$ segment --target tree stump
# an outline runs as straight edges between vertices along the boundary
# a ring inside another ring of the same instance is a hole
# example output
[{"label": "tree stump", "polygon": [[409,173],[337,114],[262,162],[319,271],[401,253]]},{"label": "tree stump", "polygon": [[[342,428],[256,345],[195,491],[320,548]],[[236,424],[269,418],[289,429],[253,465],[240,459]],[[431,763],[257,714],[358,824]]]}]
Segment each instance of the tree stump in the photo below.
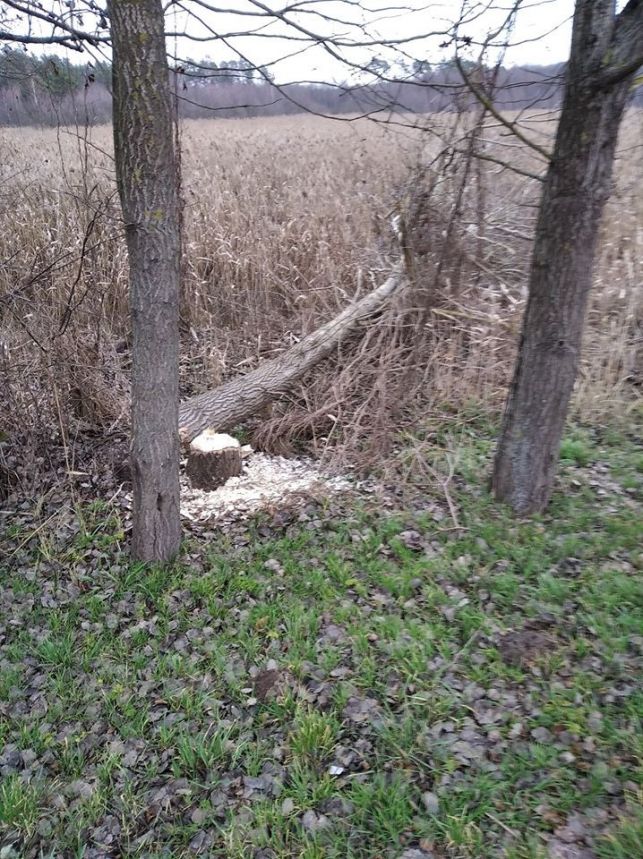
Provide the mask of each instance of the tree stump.
[{"label": "tree stump", "polygon": [[190,444],[187,461],[187,473],[192,486],[199,489],[212,491],[222,485],[231,477],[240,475],[242,468],[242,458],[240,442],[229,435],[217,433],[211,430],[205,430]]}]

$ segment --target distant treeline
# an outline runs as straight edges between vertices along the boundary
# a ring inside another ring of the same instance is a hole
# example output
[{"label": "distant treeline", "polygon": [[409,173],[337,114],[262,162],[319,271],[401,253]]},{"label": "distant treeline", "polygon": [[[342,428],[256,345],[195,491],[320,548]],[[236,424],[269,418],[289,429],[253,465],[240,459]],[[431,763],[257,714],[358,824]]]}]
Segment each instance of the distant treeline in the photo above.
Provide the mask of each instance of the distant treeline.
[{"label": "distant treeline", "polygon": [[[267,69],[256,68],[245,62],[187,62],[172,72],[181,116],[195,118],[212,116],[227,117],[270,116],[308,111],[321,114],[364,113],[395,111],[422,113],[467,109],[477,102],[469,87],[464,85],[460,72],[454,62],[418,62],[392,68],[383,60],[374,59],[369,66],[371,82],[352,85],[297,83],[278,85]],[[107,63],[74,64],[53,54],[37,57],[21,50],[5,50],[0,56],[0,125],[8,126],[105,123],[111,119],[111,66]],[[492,70],[467,64],[466,71],[472,85],[494,93],[494,103],[502,110],[555,107],[560,99],[564,65],[514,67]],[[643,104],[642,92],[639,87],[636,102]]]}]

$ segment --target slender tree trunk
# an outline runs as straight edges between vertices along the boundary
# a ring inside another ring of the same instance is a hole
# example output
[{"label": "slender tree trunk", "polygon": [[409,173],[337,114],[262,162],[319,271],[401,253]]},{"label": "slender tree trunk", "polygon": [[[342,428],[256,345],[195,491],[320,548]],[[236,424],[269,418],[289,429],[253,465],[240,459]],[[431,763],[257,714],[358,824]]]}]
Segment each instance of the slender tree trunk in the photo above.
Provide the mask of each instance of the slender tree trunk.
[{"label": "slender tree trunk", "polygon": [[132,332],[132,436],[133,530],[131,551],[134,558],[149,561],[167,562],[177,553],[180,543],[178,418],[180,234],[177,161],[175,152],[174,117],[165,46],[162,0],[111,0],[109,7],[113,48],[114,132],[117,178],[125,224],[130,270],[130,301]]},{"label": "slender tree trunk", "polygon": [[578,368],[582,336],[602,212],[609,195],[618,132],[631,82],[631,74],[615,75],[616,80],[609,84],[605,61],[614,47],[615,29],[614,4],[609,0],[577,0],[571,53],[564,98],[554,151],[543,190],[530,275],[529,293],[515,373],[507,403],[492,479],[492,488],[497,498],[510,504],[516,512],[523,515],[542,510],[549,501],[555,478],[562,432]]}]

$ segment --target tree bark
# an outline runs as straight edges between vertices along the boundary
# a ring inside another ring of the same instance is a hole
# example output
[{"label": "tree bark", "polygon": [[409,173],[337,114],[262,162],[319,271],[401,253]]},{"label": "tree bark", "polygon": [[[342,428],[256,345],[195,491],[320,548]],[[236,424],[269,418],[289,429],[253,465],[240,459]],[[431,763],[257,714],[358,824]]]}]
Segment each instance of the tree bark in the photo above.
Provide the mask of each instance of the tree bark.
[{"label": "tree bark", "polygon": [[363,322],[379,312],[394,292],[406,282],[399,265],[390,277],[381,285],[358,301],[346,308],[332,320],[305,337],[298,343],[277,358],[262,363],[258,368],[215,389],[189,399],[181,404],[179,421],[181,437],[184,442],[189,442],[205,429],[211,428],[219,432],[230,429],[262,408],[279,395],[290,389],[305,373],[328,355]]},{"label": "tree bark", "polygon": [[[556,474],[561,436],[578,368],[582,336],[601,217],[611,189],[611,179],[619,126],[624,112],[633,72],[608,79],[610,58],[617,57],[621,70],[631,58],[621,42],[626,29],[632,51],[640,51],[640,36],[643,32],[642,4],[634,0],[616,17],[612,0],[577,0],[565,91],[553,156],[544,184],[530,274],[529,295],[514,376],[505,411],[491,485],[496,497],[510,504],[516,513],[524,515],[543,510],[550,498]],[[628,19],[626,28],[622,26],[622,15],[638,15],[639,34]]]},{"label": "tree bark", "polygon": [[178,423],[180,232],[178,188],[178,165],[175,151],[174,116],[165,46],[162,0],[110,0],[109,5],[113,51],[113,99],[116,172],[126,231],[130,274],[130,305],[132,329],[132,434],[131,455],[133,494],[133,529],[131,551],[134,558],[146,561],[168,562],[177,552],[180,544]]}]

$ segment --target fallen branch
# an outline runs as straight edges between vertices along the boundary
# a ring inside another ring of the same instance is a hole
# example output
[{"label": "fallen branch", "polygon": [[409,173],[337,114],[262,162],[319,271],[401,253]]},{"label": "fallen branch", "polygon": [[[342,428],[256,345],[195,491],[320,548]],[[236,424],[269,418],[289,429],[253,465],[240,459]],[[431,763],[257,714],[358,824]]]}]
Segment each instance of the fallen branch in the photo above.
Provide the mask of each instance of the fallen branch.
[{"label": "fallen branch", "polygon": [[361,299],[346,308],[333,319],[304,338],[277,358],[266,361],[248,374],[234,379],[217,388],[186,400],[180,406],[179,426],[182,440],[187,443],[208,427],[220,432],[231,428],[254,414],[278,396],[286,392],[309,370],[332,353],[339,343],[355,332],[359,325],[376,315],[396,291],[407,282],[401,263],[385,282]]}]

